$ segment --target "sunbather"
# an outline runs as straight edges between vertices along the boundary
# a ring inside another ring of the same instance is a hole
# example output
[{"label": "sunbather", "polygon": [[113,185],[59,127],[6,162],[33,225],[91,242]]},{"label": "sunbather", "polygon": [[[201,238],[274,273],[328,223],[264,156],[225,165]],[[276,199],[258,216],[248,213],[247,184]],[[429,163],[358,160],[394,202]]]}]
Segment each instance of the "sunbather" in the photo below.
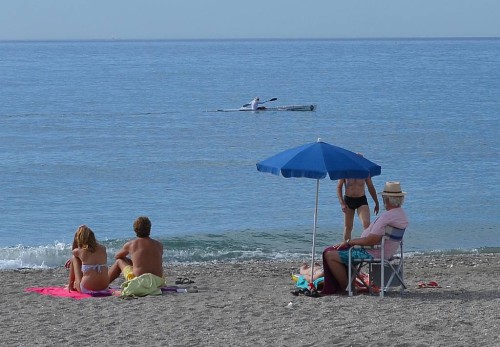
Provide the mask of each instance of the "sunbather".
[{"label": "sunbather", "polygon": [[317,262],[314,263],[313,279],[311,280],[311,268],[310,263],[306,262],[305,262],[301,265],[300,270],[300,275],[302,275],[307,282],[311,282],[313,281],[319,278],[324,276],[323,268],[321,264]]},{"label": "sunbather", "polygon": [[105,246],[98,243],[92,230],[84,224],[77,229],[74,237],[72,254],[72,258],[65,264],[70,270],[68,289],[77,291],[83,293],[97,292],[108,288],[109,282],[107,263],[107,255]]}]

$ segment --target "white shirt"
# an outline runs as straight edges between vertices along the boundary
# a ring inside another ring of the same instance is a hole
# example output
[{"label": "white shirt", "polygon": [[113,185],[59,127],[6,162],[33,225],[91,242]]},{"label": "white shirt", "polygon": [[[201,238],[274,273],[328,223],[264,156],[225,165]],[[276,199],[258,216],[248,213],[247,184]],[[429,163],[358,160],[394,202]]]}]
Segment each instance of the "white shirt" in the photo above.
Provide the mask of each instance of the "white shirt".
[{"label": "white shirt", "polygon": [[257,98],[253,99],[251,102],[251,106],[252,110],[257,110],[260,103]]},{"label": "white shirt", "polygon": [[[406,229],[408,224],[408,219],[404,210],[400,207],[397,207],[385,212],[380,216],[365,229],[361,235],[361,237],[365,237],[372,234],[383,236],[385,233],[385,227],[389,225],[401,229]],[[384,251],[387,259],[391,257],[397,251],[399,243],[389,240],[385,244]],[[371,254],[375,257],[380,257],[381,254],[380,249],[370,249],[366,251]]]}]

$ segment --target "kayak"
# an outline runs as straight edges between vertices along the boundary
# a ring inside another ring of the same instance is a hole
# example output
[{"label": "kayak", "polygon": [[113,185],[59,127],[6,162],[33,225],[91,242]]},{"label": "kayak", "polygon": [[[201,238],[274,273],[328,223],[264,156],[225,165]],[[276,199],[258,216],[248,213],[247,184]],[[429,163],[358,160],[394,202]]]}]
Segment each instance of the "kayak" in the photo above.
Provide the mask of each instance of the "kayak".
[{"label": "kayak", "polygon": [[308,105],[292,105],[272,107],[259,107],[259,109],[255,110],[255,111],[248,107],[243,107],[236,109],[218,109],[214,111],[218,112],[225,112],[248,111],[252,111],[256,112],[265,111],[315,111],[317,107],[315,104],[310,104]]}]

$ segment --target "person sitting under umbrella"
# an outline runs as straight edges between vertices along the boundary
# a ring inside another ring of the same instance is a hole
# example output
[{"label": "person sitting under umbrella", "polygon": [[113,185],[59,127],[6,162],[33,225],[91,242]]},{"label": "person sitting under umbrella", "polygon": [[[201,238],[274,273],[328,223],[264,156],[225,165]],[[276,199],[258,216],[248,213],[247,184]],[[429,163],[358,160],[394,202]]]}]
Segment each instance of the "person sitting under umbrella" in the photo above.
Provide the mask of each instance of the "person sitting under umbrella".
[{"label": "person sitting under umbrella", "polygon": [[[408,219],[405,212],[402,207],[406,193],[401,190],[401,186],[399,182],[386,182],[383,193],[381,193],[386,211],[365,229],[360,238],[349,239],[340,244],[326,248],[323,253],[324,283],[321,295],[342,294],[346,292],[348,281],[347,267],[349,262],[349,247],[357,245],[362,246],[372,246],[380,243],[385,233],[385,228],[389,225],[396,228],[405,229],[408,224]],[[362,259],[373,259],[380,250],[362,249],[353,249],[352,253],[355,258]],[[389,258],[398,250],[393,248],[391,244],[387,243],[385,247],[385,253]]]}]

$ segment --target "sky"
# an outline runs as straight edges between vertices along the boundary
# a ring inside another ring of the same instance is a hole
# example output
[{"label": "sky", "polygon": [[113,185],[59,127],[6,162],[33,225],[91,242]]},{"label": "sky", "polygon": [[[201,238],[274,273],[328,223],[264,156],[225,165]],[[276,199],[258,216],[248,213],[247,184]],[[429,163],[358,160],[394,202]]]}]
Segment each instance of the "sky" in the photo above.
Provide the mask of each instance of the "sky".
[{"label": "sky", "polygon": [[233,0],[113,0],[0,0],[0,40],[80,40],[121,39],[126,40],[149,39],[303,39],[354,38],[489,37],[500,37],[500,0],[276,0],[255,0],[251,1]]}]

